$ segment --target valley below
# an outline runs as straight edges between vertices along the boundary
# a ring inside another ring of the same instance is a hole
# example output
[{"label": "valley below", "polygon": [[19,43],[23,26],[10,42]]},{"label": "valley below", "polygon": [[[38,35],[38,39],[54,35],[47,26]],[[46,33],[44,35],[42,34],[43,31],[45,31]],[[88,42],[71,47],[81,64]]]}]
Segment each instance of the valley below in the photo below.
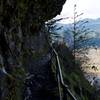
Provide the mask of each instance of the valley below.
[{"label": "valley below", "polygon": [[[91,85],[95,86],[97,89],[100,89],[100,48],[99,47],[97,48],[90,48],[88,49],[88,53],[84,56],[81,54],[78,55],[78,57],[84,60],[85,58],[86,60],[86,62],[85,60],[81,67],[84,73],[84,75]],[[87,58],[89,59],[86,59]]]}]

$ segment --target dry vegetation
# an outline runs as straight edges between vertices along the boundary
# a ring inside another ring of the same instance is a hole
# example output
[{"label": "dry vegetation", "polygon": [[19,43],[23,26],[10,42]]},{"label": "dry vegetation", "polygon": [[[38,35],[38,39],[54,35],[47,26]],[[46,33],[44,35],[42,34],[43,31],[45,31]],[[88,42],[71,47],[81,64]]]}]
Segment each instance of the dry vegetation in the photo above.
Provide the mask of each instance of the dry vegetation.
[{"label": "dry vegetation", "polygon": [[83,61],[82,66],[81,66],[83,71],[85,74],[84,73],[85,76],[90,82],[92,84],[91,82],[93,81],[94,77],[96,77],[100,76],[100,48],[90,48],[86,51],[88,51],[86,55],[85,53],[85,55],[81,53],[79,54],[77,54],[76,58],[81,59],[79,60]]}]

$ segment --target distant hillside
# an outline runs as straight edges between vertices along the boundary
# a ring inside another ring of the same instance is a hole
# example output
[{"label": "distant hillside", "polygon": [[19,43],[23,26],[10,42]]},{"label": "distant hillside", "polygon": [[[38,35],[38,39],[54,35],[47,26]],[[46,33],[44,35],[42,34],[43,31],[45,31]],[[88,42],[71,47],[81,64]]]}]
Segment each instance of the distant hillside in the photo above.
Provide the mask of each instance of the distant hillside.
[{"label": "distant hillside", "polygon": [[90,38],[92,39],[87,39],[87,40],[81,43],[80,42],[80,47],[77,48],[80,48],[84,46],[85,48],[85,46],[94,47],[100,47],[100,38]]},{"label": "distant hillside", "polygon": [[[93,46],[96,45],[94,46],[99,46],[100,48],[100,18],[96,19],[90,19],[86,18],[86,19],[81,20],[83,21],[87,21],[89,22],[85,25],[87,29],[88,27],[91,31],[95,31],[91,33],[88,35],[93,37],[94,38],[87,40],[89,41],[85,41],[88,42],[81,45],[87,45],[85,44]],[[72,28],[72,24],[67,24],[57,23],[58,28],[59,27],[63,26],[62,27],[61,29],[56,31],[57,33],[63,35],[61,36],[65,37],[65,40],[68,45],[68,46],[72,46],[73,42],[72,44],[73,40],[72,35],[70,32],[71,28]]]}]

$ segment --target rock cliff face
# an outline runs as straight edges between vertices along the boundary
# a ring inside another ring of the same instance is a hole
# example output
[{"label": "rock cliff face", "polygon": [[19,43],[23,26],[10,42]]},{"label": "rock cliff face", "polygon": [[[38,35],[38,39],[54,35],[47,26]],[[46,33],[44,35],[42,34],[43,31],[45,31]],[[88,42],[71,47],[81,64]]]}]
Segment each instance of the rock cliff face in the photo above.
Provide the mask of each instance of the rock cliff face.
[{"label": "rock cliff face", "polygon": [[[31,67],[33,72],[31,73],[34,73],[34,66],[37,67],[41,67],[36,69],[47,70],[48,71],[49,70],[47,66],[42,67],[37,65],[34,65],[34,62],[31,61],[34,60],[35,60],[42,56],[46,54],[48,50],[48,45],[45,38],[44,23],[46,21],[54,17],[61,12],[63,4],[64,4],[65,0],[0,0],[0,62],[1,68],[0,66],[2,72],[6,72],[4,77],[2,77],[0,85],[0,95],[1,100],[22,100],[21,96],[23,91],[22,90],[23,85],[23,81],[25,81],[26,76],[30,74],[29,69]],[[33,100],[31,97],[29,94],[27,100]],[[28,90],[29,92],[27,93],[30,93],[30,90]],[[34,99],[34,100],[38,100],[39,99]],[[28,80],[29,82],[30,84],[30,80]],[[25,96],[24,99],[26,100]],[[33,79],[35,78],[33,77],[32,77]],[[33,87],[35,86],[33,85],[32,85]],[[30,87],[26,88],[29,89],[29,88]],[[49,84],[51,83],[46,83]]]}]

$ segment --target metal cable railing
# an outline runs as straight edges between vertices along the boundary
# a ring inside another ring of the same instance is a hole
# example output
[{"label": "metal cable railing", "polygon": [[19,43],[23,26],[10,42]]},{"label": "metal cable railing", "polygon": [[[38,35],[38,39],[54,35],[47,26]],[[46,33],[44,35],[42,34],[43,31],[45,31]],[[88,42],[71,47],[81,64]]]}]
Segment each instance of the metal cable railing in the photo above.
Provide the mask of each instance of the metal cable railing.
[{"label": "metal cable railing", "polygon": [[[57,76],[56,74],[58,83],[59,95],[59,99],[62,100],[67,100],[67,95],[69,95],[72,100],[77,100],[75,96],[73,94],[68,87],[69,86],[65,84],[63,78],[61,67],[59,57],[57,51],[52,47],[54,46],[50,45],[52,49],[56,59],[56,67],[55,65],[56,69],[56,72]],[[62,97],[61,88],[63,89],[63,95]]]}]

